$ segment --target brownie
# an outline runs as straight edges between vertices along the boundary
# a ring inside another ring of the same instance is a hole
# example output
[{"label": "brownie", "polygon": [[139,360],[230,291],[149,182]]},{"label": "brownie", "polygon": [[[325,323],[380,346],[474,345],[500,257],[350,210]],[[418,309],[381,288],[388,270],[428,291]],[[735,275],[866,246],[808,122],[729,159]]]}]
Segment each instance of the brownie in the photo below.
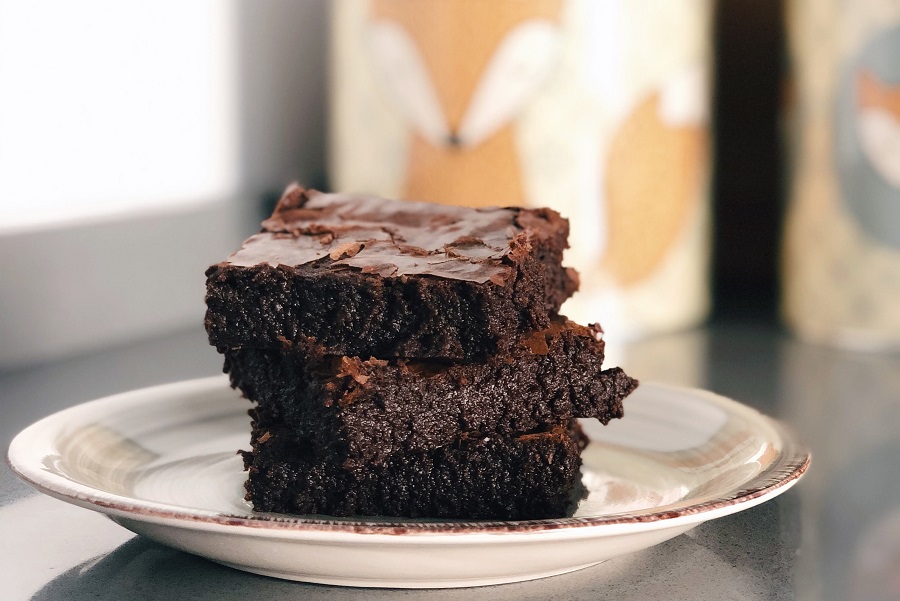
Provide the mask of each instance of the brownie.
[{"label": "brownie", "polygon": [[300,344],[317,345],[324,354],[384,358],[392,357],[476,361],[508,348],[521,333],[548,327],[552,316],[577,287],[577,275],[561,265],[563,249],[567,247],[568,222],[550,209],[496,208],[480,209],[350,195],[326,194],[293,186],[288,189],[261,232],[248,239],[240,250],[207,270],[206,325],[211,343],[221,351],[237,348],[276,349]]},{"label": "brownie", "polygon": [[550,209],[496,208],[480,209],[322,193],[291,185],[259,232],[226,260],[207,269],[206,326],[210,341],[223,355],[231,383],[254,403],[250,451],[241,451],[248,474],[247,496],[257,511],[309,514],[480,519],[539,519],[565,516],[583,495],[580,452],[587,442],[575,418],[592,417],[604,423],[623,414],[622,401],[638,384],[618,368],[603,370],[604,347],[599,328],[579,326],[558,315],[560,306],[577,288],[577,274],[561,265],[569,223]]},{"label": "brownie", "polygon": [[225,367],[233,385],[259,404],[259,412],[281,422],[299,438],[306,439],[316,449],[349,469],[381,464],[396,453],[411,453],[440,447],[469,432],[490,432],[504,437],[540,429],[574,418],[596,418],[604,423],[623,415],[622,401],[638,384],[618,368],[602,370],[604,344],[597,331],[557,317],[548,328],[523,337],[505,354],[493,355],[481,363],[449,364],[434,361],[362,359],[355,357],[323,357],[319,349],[300,347],[289,350],[239,349],[225,351]]},{"label": "brownie", "polygon": [[587,442],[576,422],[555,426],[544,432],[505,437],[492,433],[463,435],[449,445],[435,449],[394,455],[378,466],[371,466],[362,471],[349,471],[339,464],[316,456],[308,442],[296,439],[290,429],[255,421],[251,452],[242,453],[250,476],[246,484],[247,496],[257,511],[299,514],[323,514],[331,516],[388,516],[481,519],[536,519],[560,517],[571,513],[585,493],[580,474],[580,451]]}]

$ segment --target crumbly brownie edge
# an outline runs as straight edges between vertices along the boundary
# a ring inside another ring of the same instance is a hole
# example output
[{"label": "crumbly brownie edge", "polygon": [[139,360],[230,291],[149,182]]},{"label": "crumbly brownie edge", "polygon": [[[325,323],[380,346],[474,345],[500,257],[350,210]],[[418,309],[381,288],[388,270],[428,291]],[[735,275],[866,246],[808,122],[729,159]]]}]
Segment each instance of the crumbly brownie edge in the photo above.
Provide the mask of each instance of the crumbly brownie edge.
[{"label": "crumbly brownie edge", "polygon": [[337,464],[310,456],[308,447],[296,441],[285,431],[271,425],[253,430],[253,451],[242,453],[249,474],[246,485],[247,497],[257,511],[298,514],[307,514],[481,519],[543,519],[568,516],[586,492],[581,482],[579,454],[586,441],[575,421],[567,426],[556,426],[548,432],[511,438],[490,434],[462,438],[454,444],[427,452],[398,455],[383,465],[360,472],[350,472]]},{"label": "crumbly brownie edge", "polygon": [[555,314],[564,302],[578,290],[581,281],[576,270],[562,265],[564,250],[569,247],[568,238],[570,229],[569,221],[551,209],[540,208],[521,211],[516,218],[517,225],[529,233],[531,244],[537,247],[536,258],[543,265],[545,284],[545,295],[548,311]]},{"label": "crumbly brownie edge", "polygon": [[[504,256],[482,259],[494,265],[499,259],[503,274],[481,282],[433,275],[387,276],[334,263],[347,259],[342,254],[298,265],[270,265],[261,254],[245,265],[222,262],[207,269],[207,310],[205,322],[211,344],[221,350],[240,347],[278,348],[283,341],[315,340],[333,354],[386,357],[438,358],[472,362],[507,347],[510,338],[524,331],[547,326],[549,318],[578,287],[577,273],[561,265],[563,251],[567,246],[568,222],[550,209],[493,209],[509,213],[509,248]],[[328,196],[294,187],[286,193],[275,214],[303,212],[308,198]],[[264,235],[291,237],[290,220]],[[383,201],[401,207],[424,204]],[[312,222],[304,222],[307,230],[319,231]],[[455,206],[454,211],[480,212]]]},{"label": "crumbly brownie edge", "polygon": [[239,347],[280,348],[287,343],[314,340],[330,354],[355,356],[438,358],[461,361],[476,361],[506,348],[519,333],[548,326],[549,316],[544,300],[544,277],[539,265],[508,286],[441,279],[426,276],[415,278],[385,278],[353,271],[326,274],[284,266],[273,267],[241,268],[220,264],[208,270],[206,326],[210,342],[220,350]]},{"label": "crumbly brownie edge", "polygon": [[391,454],[425,450],[445,445],[468,431],[488,431],[506,435],[538,429],[569,418],[596,418],[605,423],[623,415],[623,401],[639,384],[618,368],[602,370],[603,346],[587,328],[576,326],[546,337],[536,334],[527,340],[531,347],[520,345],[512,355],[493,356],[485,363],[448,366],[434,363],[321,357],[309,350],[277,351],[242,349],[227,351],[225,368],[233,384],[257,404],[262,420],[284,422],[298,439],[306,439],[321,453],[333,454],[350,467],[382,462]]}]

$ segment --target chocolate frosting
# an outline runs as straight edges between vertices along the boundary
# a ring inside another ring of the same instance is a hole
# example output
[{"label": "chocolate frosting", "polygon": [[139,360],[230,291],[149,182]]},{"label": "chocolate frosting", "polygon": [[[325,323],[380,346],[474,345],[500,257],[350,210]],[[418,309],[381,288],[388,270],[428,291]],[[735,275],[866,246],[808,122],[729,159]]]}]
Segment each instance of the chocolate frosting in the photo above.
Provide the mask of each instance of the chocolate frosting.
[{"label": "chocolate frosting", "polygon": [[[470,208],[417,202],[392,200],[360,195],[326,194],[292,185],[286,191],[271,217],[263,222],[263,230],[249,239],[227,261],[230,265],[246,267],[262,264],[296,266],[318,263],[329,270],[352,269],[385,277],[429,275],[451,279],[506,284],[515,277],[515,263],[521,249],[526,251],[529,244],[522,225],[529,227],[534,219],[542,219],[535,212],[514,208]],[[529,222],[520,225],[519,216],[526,216]]]}]

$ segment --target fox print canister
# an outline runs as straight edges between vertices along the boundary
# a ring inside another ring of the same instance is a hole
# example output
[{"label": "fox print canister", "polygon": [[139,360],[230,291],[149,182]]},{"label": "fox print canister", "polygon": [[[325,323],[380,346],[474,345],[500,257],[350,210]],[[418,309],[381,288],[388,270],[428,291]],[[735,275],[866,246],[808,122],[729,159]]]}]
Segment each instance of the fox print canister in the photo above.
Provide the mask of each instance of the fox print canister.
[{"label": "fox print canister", "polygon": [[708,311],[709,208],[708,195],[709,158],[710,0],[344,0],[334,4],[332,64],[331,183],[335,189],[470,206],[513,205],[554,207],[571,221],[569,261],[581,273],[581,291],[562,310],[572,318],[592,322],[602,315],[604,328],[622,338],[681,328],[700,322]]},{"label": "fox print canister", "polygon": [[785,318],[797,333],[811,340],[860,349],[900,348],[900,0],[795,0],[789,4],[788,22],[791,42],[793,91],[787,105],[792,178],[786,226],[783,279]]}]

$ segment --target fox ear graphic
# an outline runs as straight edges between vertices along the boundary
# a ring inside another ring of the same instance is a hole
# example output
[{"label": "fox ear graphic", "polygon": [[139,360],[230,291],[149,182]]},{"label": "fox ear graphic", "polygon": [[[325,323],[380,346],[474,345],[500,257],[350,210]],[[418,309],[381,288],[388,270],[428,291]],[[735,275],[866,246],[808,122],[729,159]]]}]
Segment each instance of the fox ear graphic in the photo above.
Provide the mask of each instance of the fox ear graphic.
[{"label": "fox ear graphic", "polygon": [[900,189],[900,85],[893,85],[880,81],[872,72],[864,71],[857,76],[857,92],[856,125],[862,151],[877,173],[892,187]]},{"label": "fox ear graphic", "polygon": [[464,146],[474,146],[482,142],[512,120],[553,73],[561,46],[561,37],[558,26],[548,21],[535,19],[518,25],[504,37],[489,62],[474,92],[459,128],[458,136]]},{"label": "fox ear graphic", "polygon": [[876,74],[868,70],[863,70],[856,76],[857,105],[861,108],[877,108],[887,112],[900,122],[900,84],[893,84],[882,81]]},{"label": "fox ear graphic", "polygon": [[[608,240],[604,264],[622,286],[633,285],[650,276],[664,260],[686,223],[691,210],[699,201],[706,161],[707,143],[705,122],[702,109],[692,108],[688,101],[693,94],[684,93],[693,87],[678,83],[676,78],[638,104],[622,124],[611,142],[605,170],[605,200]],[[700,95],[697,100],[705,102]]]},{"label": "fox ear graphic", "polygon": [[405,117],[421,136],[437,147],[444,144],[450,135],[449,127],[428,71],[412,38],[401,26],[384,20],[376,20],[369,25],[369,40],[375,62],[389,93],[404,110]]}]

